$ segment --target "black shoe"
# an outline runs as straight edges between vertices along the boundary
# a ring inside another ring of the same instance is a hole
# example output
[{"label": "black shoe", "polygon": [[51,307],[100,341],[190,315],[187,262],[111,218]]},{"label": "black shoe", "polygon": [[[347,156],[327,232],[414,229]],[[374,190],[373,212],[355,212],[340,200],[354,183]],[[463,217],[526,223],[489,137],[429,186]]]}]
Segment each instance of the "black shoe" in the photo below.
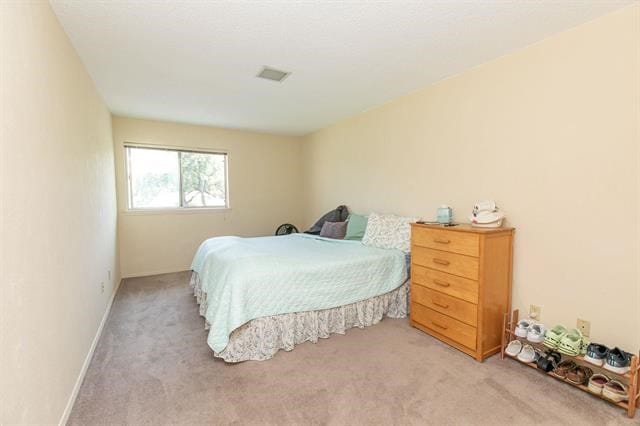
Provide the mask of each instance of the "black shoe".
[{"label": "black shoe", "polygon": [[539,357],[536,363],[538,368],[546,372],[552,371],[556,368],[559,363],[561,359],[561,354],[552,350],[548,350],[544,355]]},{"label": "black shoe", "polygon": [[592,343],[588,345],[584,359],[586,361],[595,365],[599,366],[603,366],[609,352],[609,348],[603,345],[595,343]]},{"label": "black shoe", "polygon": [[630,370],[631,354],[627,353],[617,347],[609,351],[606,358],[606,363],[604,364],[604,368],[615,373],[620,374],[625,374]]}]

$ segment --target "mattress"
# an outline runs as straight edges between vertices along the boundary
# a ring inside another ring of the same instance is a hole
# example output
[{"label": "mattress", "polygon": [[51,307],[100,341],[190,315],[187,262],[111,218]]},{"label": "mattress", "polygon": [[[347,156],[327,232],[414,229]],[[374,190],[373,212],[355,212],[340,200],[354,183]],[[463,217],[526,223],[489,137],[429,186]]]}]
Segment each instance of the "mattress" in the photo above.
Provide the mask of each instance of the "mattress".
[{"label": "mattress", "polygon": [[201,305],[201,312],[210,326],[207,342],[216,354],[224,351],[234,330],[254,319],[284,314],[331,309],[359,302],[391,292],[401,286],[407,280],[407,267],[404,253],[398,250],[381,249],[367,246],[357,241],[334,240],[305,234],[293,234],[285,236],[252,238],[230,237],[218,237],[207,240],[200,246],[194,258],[191,270],[197,274],[199,281],[198,290],[200,299],[206,299],[207,303]]}]

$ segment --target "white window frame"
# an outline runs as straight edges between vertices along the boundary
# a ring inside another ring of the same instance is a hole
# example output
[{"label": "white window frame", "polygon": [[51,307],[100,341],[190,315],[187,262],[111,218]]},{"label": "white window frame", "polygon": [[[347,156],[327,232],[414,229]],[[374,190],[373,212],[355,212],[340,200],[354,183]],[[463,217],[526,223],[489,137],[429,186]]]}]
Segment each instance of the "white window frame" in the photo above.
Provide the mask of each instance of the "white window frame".
[{"label": "white window frame", "polygon": [[[230,205],[229,182],[229,161],[230,156],[228,151],[219,149],[196,148],[162,145],[126,142],[123,145],[123,152],[125,176],[125,181],[124,183],[126,196],[125,207],[125,211],[133,213],[140,213],[151,212],[155,213],[170,212],[187,212],[226,211],[231,209]],[[180,206],[176,207],[152,207],[136,208],[132,206],[131,168],[128,148],[139,148],[160,150],[178,152],[179,156],[179,188]],[[182,184],[182,165],[180,159],[180,153],[188,153],[211,154],[225,155],[225,168],[224,172],[225,180],[225,206],[196,206],[188,207],[182,206],[183,201]]]}]

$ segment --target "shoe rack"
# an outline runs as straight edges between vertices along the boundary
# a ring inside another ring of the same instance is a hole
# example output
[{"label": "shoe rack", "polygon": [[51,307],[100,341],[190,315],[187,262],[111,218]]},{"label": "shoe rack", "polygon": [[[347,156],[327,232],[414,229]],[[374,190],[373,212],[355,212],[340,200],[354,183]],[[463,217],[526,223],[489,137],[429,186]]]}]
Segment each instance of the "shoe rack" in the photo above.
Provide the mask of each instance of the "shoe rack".
[{"label": "shoe rack", "polygon": [[[565,380],[564,378],[556,375],[552,372],[547,373],[540,369],[540,371],[547,375],[584,391],[592,396],[608,402],[625,410],[629,418],[634,418],[636,409],[640,398],[640,358],[639,354],[633,355],[630,364],[630,371],[624,374],[615,373],[585,361],[583,356],[571,356],[562,354],[562,360],[568,359],[573,360],[578,364],[587,366],[594,371],[594,373],[600,372],[610,377],[614,377],[624,383],[628,386],[628,401],[616,402],[608,399],[602,396],[590,392],[586,385],[577,385]],[[509,315],[508,313],[504,314],[503,328],[501,350],[501,359],[509,358],[513,359],[520,364],[539,370],[536,363],[524,363],[506,354],[505,349],[512,340],[518,339],[538,349],[545,350],[549,349],[541,343],[533,343],[523,338],[516,336],[515,331],[519,318],[519,311],[515,310]]]}]

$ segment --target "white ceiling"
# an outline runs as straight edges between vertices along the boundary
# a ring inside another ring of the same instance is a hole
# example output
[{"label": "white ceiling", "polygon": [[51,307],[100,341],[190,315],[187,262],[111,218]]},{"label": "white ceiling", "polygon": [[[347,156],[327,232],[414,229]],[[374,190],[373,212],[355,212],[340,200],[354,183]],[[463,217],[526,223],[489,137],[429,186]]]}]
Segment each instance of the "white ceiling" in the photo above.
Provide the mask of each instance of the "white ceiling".
[{"label": "white ceiling", "polygon": [[[260,0],[252,1],[143,1],[51,0],[52,6],[112,112],[120,115],[296,135],[308,133],[469,68],[631,3],[633,0],[590,0],[380,1],[350,0],[338,2],[317,0],[305,1]],[[293,73],[281,83],[254,78],[264,64]]]}]

